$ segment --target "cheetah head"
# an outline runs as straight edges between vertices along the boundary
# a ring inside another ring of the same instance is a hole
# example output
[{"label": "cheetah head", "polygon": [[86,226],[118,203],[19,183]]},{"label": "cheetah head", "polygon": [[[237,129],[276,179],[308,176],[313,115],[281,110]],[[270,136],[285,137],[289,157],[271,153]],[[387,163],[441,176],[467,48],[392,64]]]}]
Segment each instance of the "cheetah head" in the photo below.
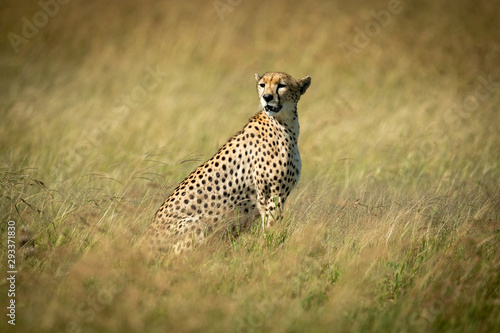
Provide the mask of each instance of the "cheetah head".
[{"label": "cheetah head", "polygon": [[275,72],[265,73],[262,77],[256,73],[255,76],[257,83],[257,89],[261,105],[268,116],[275,116],[279,113],[289,110],[296,110],[296,105],[299,100],[301,95],[305,93],[311,82],[311,78],[307,76],[298,80],[285,73]]}]

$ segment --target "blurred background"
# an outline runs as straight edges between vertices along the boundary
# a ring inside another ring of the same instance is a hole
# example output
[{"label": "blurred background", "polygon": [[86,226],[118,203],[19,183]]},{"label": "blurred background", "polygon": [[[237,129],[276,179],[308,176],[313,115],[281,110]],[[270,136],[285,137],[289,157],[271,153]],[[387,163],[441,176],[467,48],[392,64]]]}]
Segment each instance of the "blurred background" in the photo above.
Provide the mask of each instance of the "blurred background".
[{"label": "blurred background", "polygon": [[[19,264],[19,325],[26,331],[159,331],[253,331],[324,331],[336,326],[339,331],[391,331],[493,330],[498,327],[498,228],[500,161],[500,0],[468,0],[444,1],[420,0],[285,1],[213,0],[206,1],[56,0],[25,1],[0,0],[0,221],[13,220],[27,228],[29,256]],[[171,264],[167,275],[164,267],[147,266],[127,242],[140,236],[164,199],[189,172],[210,157],[259,110],[254,74],[280,70],[298,78],[310,75],[313,83],[298,105],[301,128],[299,143],[303,164],[302,177],[286,206],[285,225],[263,236],[252,232],[229,244]],[[110,284],[109,267],[129,281],[99,311],[84,301]],[[264,318],[259,310],[270,294],[277,297]],[[255,327],[243,314],[263,319]],[[446,289],[459,292],[443,296]]]},{"label": "blurred background", "polygon": [[[285,71],[297,78],[309,75],[314,79],[312,87],[299,106],[302,130],[301,141],[307,173],[314,162],[326,165],[340,158],[363,156],[379,142],[378,149],[402,139],[402,152],[408,152],[407,140],[441,131],[433,142],[460,130],[464,139],[471,139],[481,131],[496,136],[499,115],[490,108],[497,108],[500,54],[499,38],[498,1],[272,1],[265,3],[246,1],[79,1],[4,1],[1,7],[1,89],[2,136],[1,147],[3,164],[33,163],[49,172],[57,163],[59,179],[70,177],[65,173],[80,167],[83,159],[100,159],[104,154],[110,163],[118,163],[125,153],[143,154],[164,147],[177,158],[198,152],[207,158],[258,110],[253,74],[271,71]],[[345,143],[356,151],[344,152]],[[35,154],[46,148],[47,157]],[[95,168],[110,168],[97,162]]]}]

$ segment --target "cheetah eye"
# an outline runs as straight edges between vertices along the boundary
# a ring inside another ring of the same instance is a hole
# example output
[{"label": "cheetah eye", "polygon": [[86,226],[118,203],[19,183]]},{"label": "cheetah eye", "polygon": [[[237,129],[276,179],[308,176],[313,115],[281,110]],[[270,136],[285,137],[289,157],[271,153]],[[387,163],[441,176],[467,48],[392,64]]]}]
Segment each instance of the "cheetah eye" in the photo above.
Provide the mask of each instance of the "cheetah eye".
[{"label": "cheetah eye", "polygon": [[258,85],[262,88],[266,87],[265,86],[265,83],[261,83]]},{"label": "cheetah eye", "polygon": [[284,84],[278,84],[277,88],[279,89],[284,88],[287,86]]}]

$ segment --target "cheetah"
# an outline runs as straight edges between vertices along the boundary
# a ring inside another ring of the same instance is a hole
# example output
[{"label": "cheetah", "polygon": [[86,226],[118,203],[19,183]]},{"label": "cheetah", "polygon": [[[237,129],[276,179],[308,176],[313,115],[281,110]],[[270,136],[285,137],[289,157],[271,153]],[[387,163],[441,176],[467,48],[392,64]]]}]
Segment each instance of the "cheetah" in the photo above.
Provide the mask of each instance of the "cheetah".
[{"label": "cheetah", "polygon": [[148,229],[148,241],[153,249],[161,252],[166,251],[183,252],[192,248],[211,234],[218,230],[240,231],[250,226],[254,219],[260,215],[262,228],[268,227],[281,217],[282,208],[290,192],[299,180],[301,169],[301,160],[297,143],[299,134],[297,103],[311,84],[311,78],[307,76],[298,80],[285,73],[279,72],[271,72],[261,75],[255,74],[261,110],[238,132],[209,160],[197,168],[183,180],[157,211]]}]

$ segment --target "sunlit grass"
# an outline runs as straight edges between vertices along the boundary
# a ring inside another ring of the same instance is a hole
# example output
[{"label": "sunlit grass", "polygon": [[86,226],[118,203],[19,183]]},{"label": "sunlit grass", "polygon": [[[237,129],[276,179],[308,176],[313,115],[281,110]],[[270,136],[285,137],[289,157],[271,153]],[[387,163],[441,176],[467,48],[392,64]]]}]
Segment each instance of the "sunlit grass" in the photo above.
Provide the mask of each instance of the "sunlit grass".
[{"label": "sunlit grass", "polygon": [[[244,1],[219,17],[212,2],[167,3],[122,1],[111,2],[73,1],[59,8],[59,12],[15,53],[7,38],[1,46],[0,111],[0,208],[2,240],[7,238],[7,220],[17,221],[16,331],[78,332],[97,331],[336,332],[496,331],[500,326],[500,196],[499,73],[500,53],[498,22],[493,2],[464,1],[450,3],[402,1],[403,10],[358,53],[347,60],[338,44],[355,42],[356,28],[363,29],[373,18],[371,11],[387,10],[388,1],[311,3],[276,1],[264,4]],[[194,168],[208,158],[258,110],[253,74],[274,70],[285,71],[296,77],[312,76],[312,86],[299,102],[301,133],[299,143],[304,169],[299,183],[286,202],[283,222],[263,232],[258,225],[236,238],[215,238],[186,256],[148,261],[142,247],[142,236],[153,215],[174,187]],[[23,16],[31,20],[40,7],[10,0],[0,13],[2,34],[22,32]],[[13,329],[4,318],[0,323],[1,330]],[[5,283],[0,298],[8,302]],[[150,82],[151,70],[160,73]]]}]

